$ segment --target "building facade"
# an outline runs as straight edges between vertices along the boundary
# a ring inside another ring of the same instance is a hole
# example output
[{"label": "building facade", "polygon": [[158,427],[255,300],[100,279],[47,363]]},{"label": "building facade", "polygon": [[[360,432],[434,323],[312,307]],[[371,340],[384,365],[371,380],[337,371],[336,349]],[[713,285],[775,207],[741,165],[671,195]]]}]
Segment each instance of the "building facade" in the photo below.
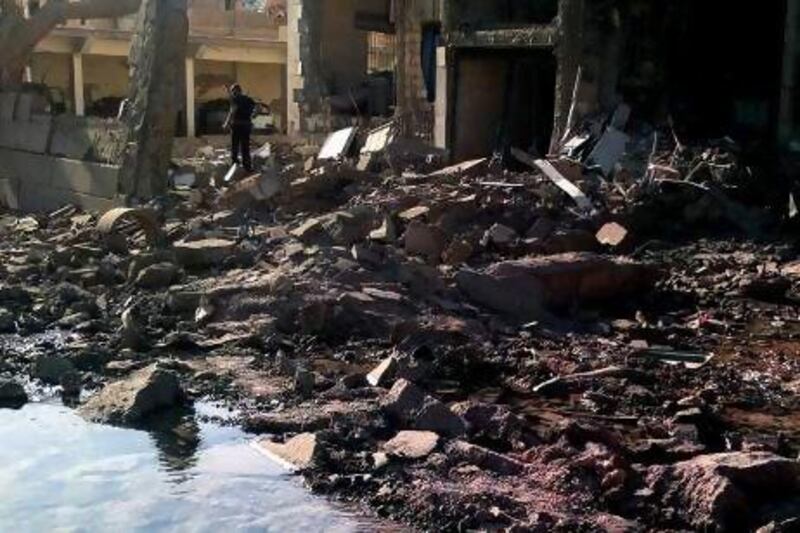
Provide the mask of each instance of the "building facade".
[{"label": "building facade", "polygon": [[[185,64],[175,66],[186,71],[185,106],[180,118],[181,130],[188,136],[218,132],[227,96],[224,88],[233,83],[240,83],[254,98],[272,108],[275,128],[283,130],[286,124],[286,106],[287,38],[285,1],[247,2],[228,0],[189,0],[190,36]],[[61,111],[79,116],[113,116],[128,90],[128,55],[137,15],[111,20],[71,21],[59,27],[37,46],[27,74],[29,81],[48,86],[52,99]],[[26,9],[35,9],[40,3],[27,1]]]}]

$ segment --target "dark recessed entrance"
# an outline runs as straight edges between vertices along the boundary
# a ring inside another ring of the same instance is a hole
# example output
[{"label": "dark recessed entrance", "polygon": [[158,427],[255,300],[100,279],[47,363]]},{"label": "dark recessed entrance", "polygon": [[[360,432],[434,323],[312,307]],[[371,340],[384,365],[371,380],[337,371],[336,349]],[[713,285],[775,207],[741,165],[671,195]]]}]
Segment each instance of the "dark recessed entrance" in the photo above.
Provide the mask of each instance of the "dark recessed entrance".
[{"label": "dark recessed entrance", "polygon": [[512,145],[544,155],[548,148],[552,131],[554,110],[554,91],[556,76],[556,61],[551,50],[482,50],[461,50],[457,55],[455,88],[453,96],[455,100],[452,127],[454,160],[462,160],[490,155],[497,151],[505,152]]}]

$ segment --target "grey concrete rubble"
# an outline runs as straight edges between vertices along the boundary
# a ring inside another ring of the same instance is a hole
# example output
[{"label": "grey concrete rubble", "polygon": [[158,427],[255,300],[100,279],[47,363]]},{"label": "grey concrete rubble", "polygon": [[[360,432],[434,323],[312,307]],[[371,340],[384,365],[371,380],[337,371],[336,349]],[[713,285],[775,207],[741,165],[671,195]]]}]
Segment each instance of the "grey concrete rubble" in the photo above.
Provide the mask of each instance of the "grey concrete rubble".
[{"label": "grey concrete rubble", "polygon": [[[0,90],[0,408],[18,408],[46,393],[91,421],[144,429],[177,417],[204,417],[188,408],[196,399],[211,399],[237,414],[233,421],[255,436],[255,448],[301,477],[310,489],[415,529],[430,531],[791,531],[800,515],[800,326],[793,95],[800,9],[791,1],[774,8],[767,33],[760,27],[770,7],[672,2],[503,2],[402,0],[369,3],[292,0],[285,5],[288,22],[268,48],[248,42],[248,54],[264,58],[285,47],[288,66],[281,88],[288,135],[254,136],[254,171],[230,162],[226,137],[174,139],[176,123],[200,117],[183,111],[184,67],[210,52],[229,53],[230,35],[204,40],[189,32],[186,0],[142,0],[130,56],[131,86],[118,120],[52,115],[29,87],[15,83]],[[223,83],[203,71],[203,91]]]},{"label": "grey concrete rubble", "polygon": [[110,383],[95,395],[80,408],[81,415],[93,421],[104,422],[113,424],[132,425],[143,422],[147,417],[155,414],[162,410],[179,406],[185,401],[185,395],[174,372],[159,368],[157,364],[137,371],[125,380]]}]

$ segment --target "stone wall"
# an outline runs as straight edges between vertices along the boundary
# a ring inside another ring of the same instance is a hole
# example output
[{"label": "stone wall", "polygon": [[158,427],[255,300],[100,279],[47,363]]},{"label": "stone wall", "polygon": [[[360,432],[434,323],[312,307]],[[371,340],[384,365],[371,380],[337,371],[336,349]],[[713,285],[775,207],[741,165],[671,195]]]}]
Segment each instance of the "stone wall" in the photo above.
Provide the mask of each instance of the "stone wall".
[{"label": "stone wall", "polygon": [[367,77],[367,34],[355,26],[356,12],[360,4],[355,0],[287,0],[288,20],[287,24],[288,36],[287,110],[288,130],[289,134],[324,135],[333,130],[357,123],[357,117],[332,114],[326,97],[337,94],[346,94],[347,90]]},{"label": "stone wall", "polygon": [[35,99],[31,94],[0,93],[0,206],[25,212],[46,212],[71,204],[93,211],[104,211],[118,204],[119,166],[113,163],[118,162],[122,129],[117,122],[66,116],[54,116],[33,111]]}]

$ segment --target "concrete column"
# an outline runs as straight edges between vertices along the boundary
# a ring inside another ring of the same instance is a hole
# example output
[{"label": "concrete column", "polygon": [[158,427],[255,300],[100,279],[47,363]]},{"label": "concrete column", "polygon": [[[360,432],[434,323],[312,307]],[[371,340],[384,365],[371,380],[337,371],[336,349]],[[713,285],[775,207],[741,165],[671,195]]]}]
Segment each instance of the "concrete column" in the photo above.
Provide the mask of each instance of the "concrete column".
[{"label": "concrete column", "polygon": [[75,101],[75,114],[78,116],[85,116],[85,110],[84,87],[83,62],[81,53],[73,53],[72,57],[73,69],[74,103]]},{"label": "concrete column", "polygon": [[194,58],[188,57],[186,61],[186,114],[187,130],[186,134],[188,138],[192,138],[196,136],[195,109],[195,65]]}]

